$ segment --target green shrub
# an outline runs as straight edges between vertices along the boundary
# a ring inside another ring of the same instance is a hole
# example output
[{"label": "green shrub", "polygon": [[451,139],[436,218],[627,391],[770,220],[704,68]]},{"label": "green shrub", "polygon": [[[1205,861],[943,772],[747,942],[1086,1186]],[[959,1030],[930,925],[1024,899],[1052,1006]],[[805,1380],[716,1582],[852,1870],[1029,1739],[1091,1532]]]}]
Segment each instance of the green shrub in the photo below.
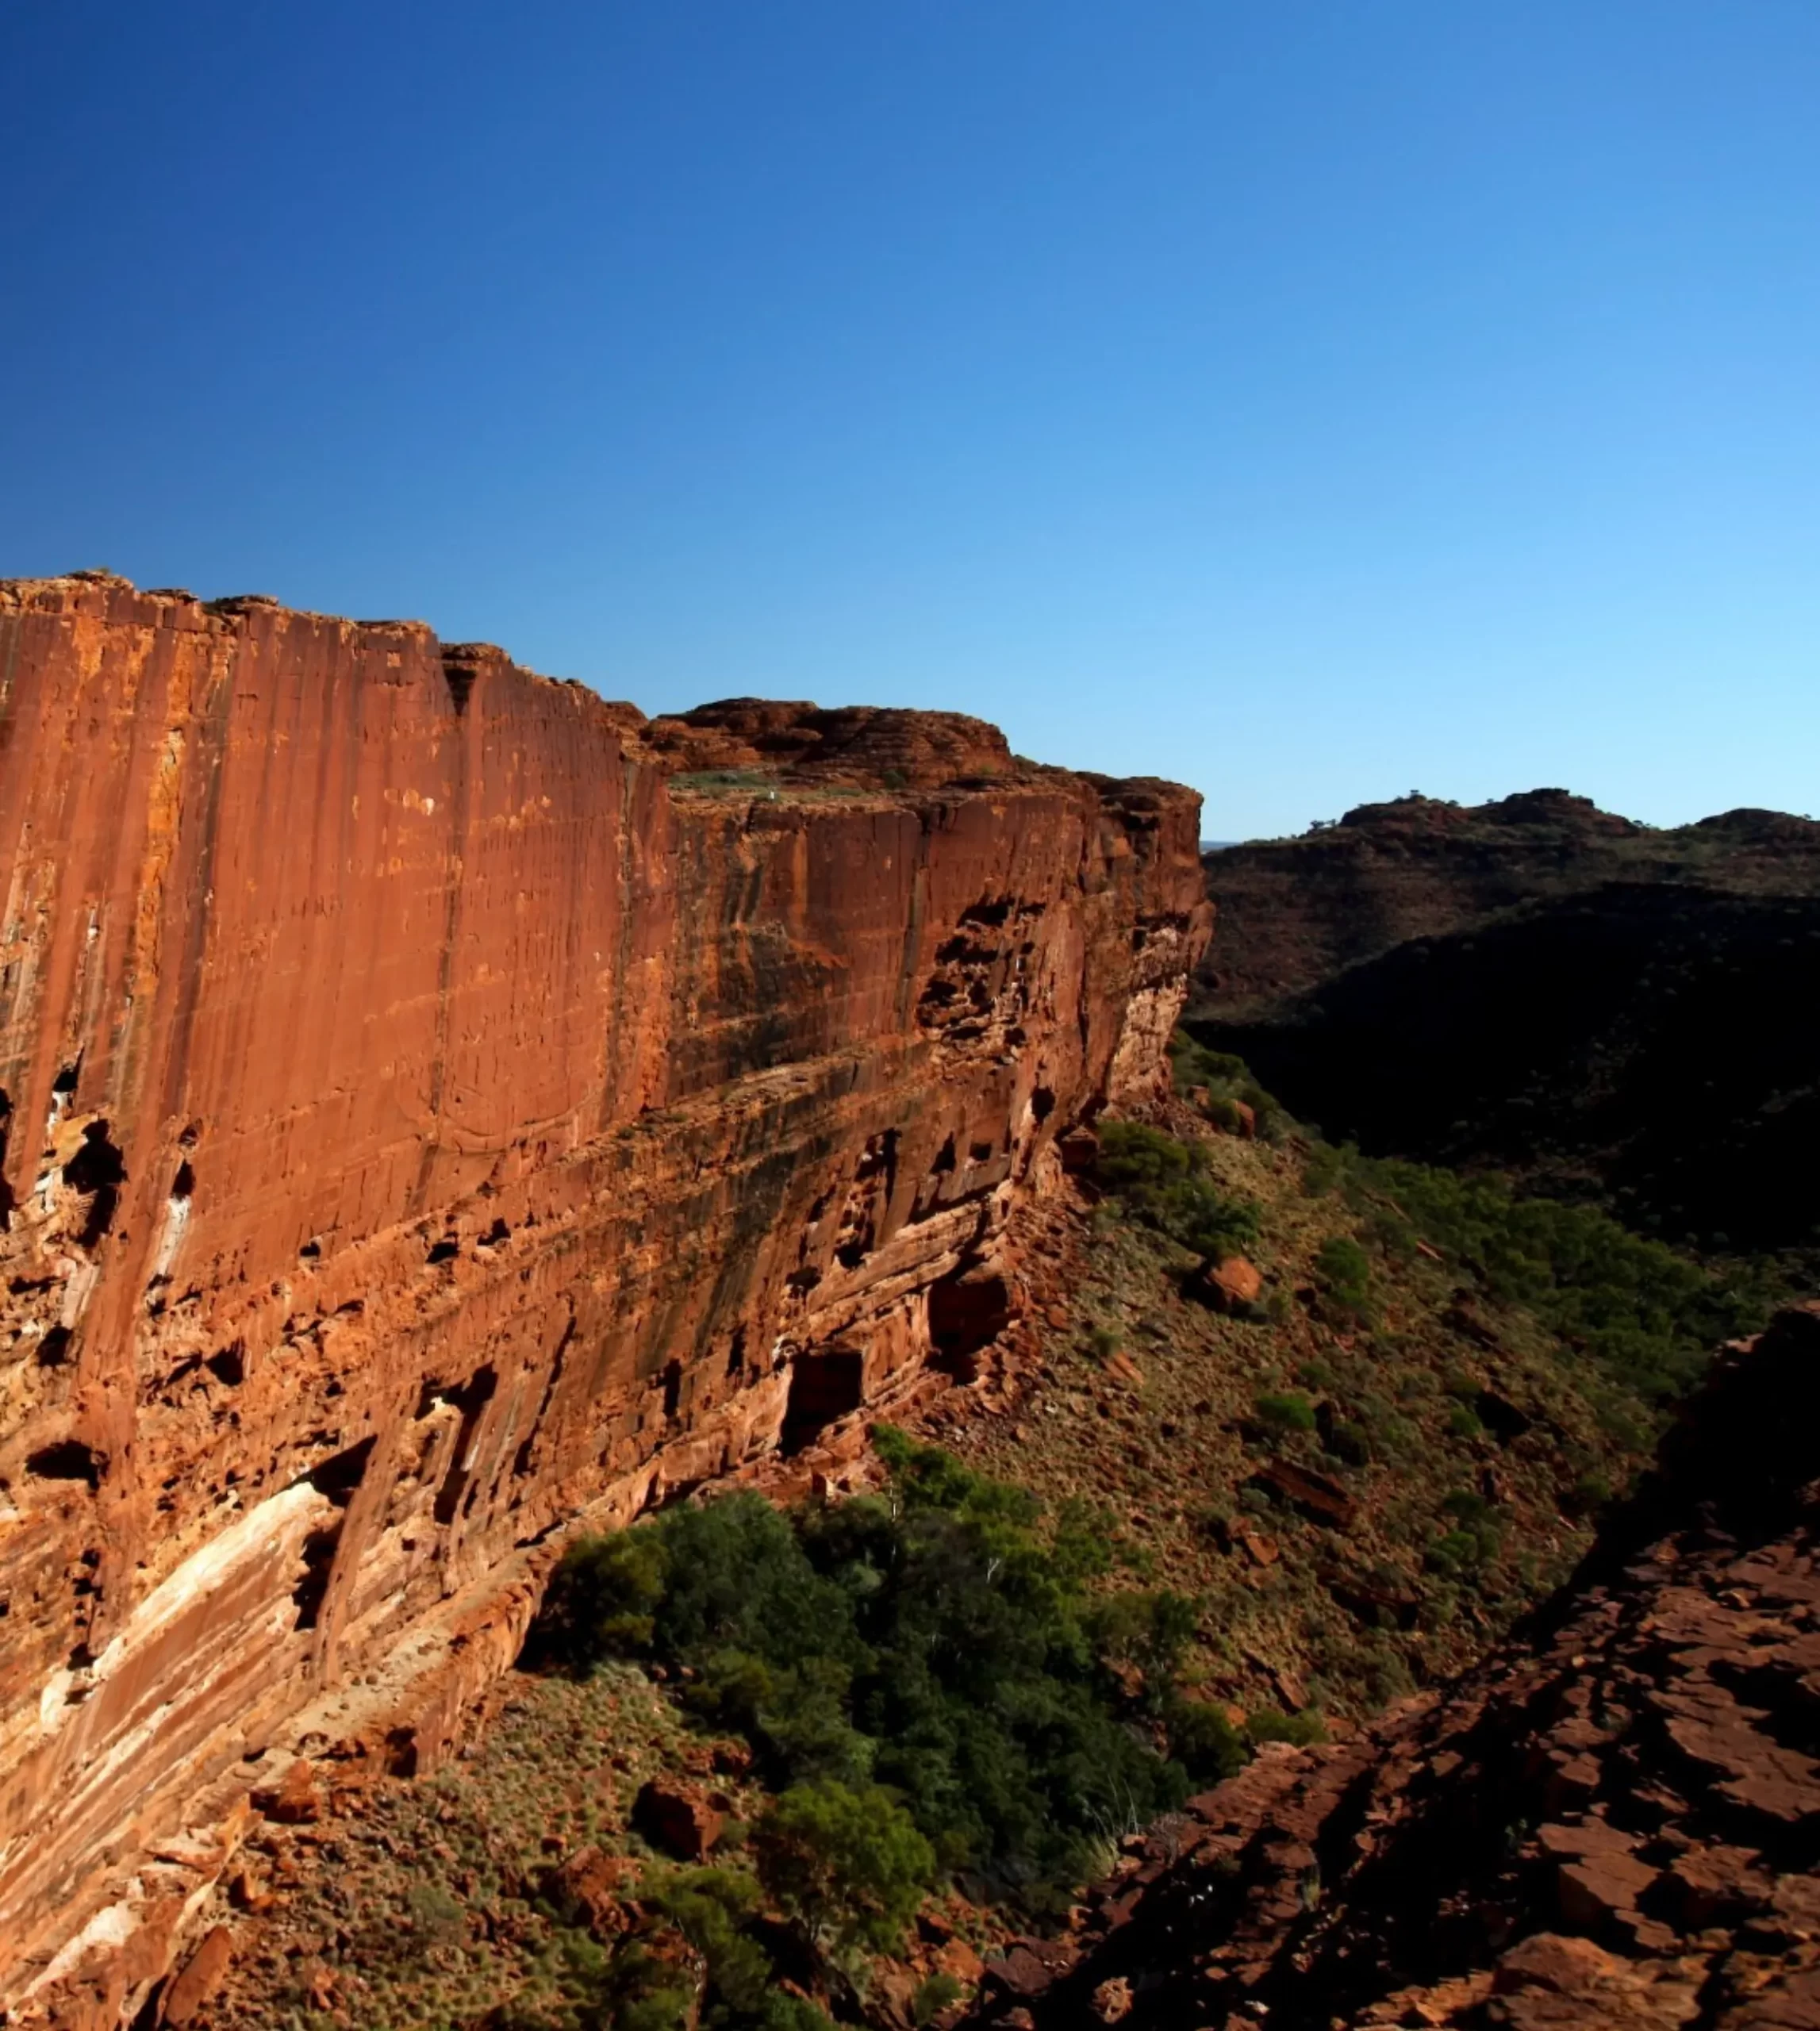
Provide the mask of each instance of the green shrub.
[{"label": "green shrub", "polygon": [[928,1975],[918,1987],[911,1998],[912,2023],[919,2027],[927,2026],[960,1999],[966,1992],[963,1985],[950,1974],[939,1971]]},{"label": "green shrub", "polygon": [[1390,1642],[1380,1637],[1366,1639],[1345,1659],[1346,1671],[1365,1708],[1376,1712],[1415,1691],[1415,1682],[1403,1658]]},{"label": "green shrub", "polygon": [[674,1925],[704,1956],[710,1994],[709,2018],[761,2020],[774,1975],[770,1956],[745,1927],[758,1910],[762,1897],[758,1881],[743,1870],[716,1867],[647,1870],[639,1886],[638,1901],[645,1910]]},{"label": "green shrub", "polygon": [[1267,1708],[1250,1714],[1246,1721],[1244,1733],[1252,1743],[1281,1742],[1304,1746],[1325,1742],[1327,1737],[1326,1724],[1317,1710],[1310,1710],[1292,1715]]},{"label": "green shrub", "polygon": [[1610,1478],[1603,1472],[1595,1470],[1580,1473],[1561,1505],[1569,1515],[1581,1518],[1592,1515],[1611,1500],[1614,1492]]},{"label": "green shrub", "polygon": [[763,1780],[779,1792],[819,1786],[870,1799],[880,1786],[894,1795],[943,1869],[970,1871],[981,1890],[1039,1910],[1054,1907],[1090,1868],[1100,1843],[1180,1802],[1187,1779],[1128,1718],[1130,1665],[1142,1671],[1142,1703],[1154,1716],[1165,1711],[1196,1611],[1177,1595],[1090,1591],[1109,1566],[1109,1524],[1078,1503],[1046,1513],[1027,1492],[973,1472],[947,1454],[881,1427],[875,1441],[892,1476],[885,1493],[780,1513],[748,1493],[671,1510],[606,1542],[638,1544],[637,1555],[604,1553],[597,1540],[573,1547],[551,1591],[557,1620],[532,1649],[582,1670],[614,1649],[586,1627],[591,1603],[615,1647],[643,1634],[641,1654],[682,1675],[681,1700],[704,1726],[746,1736]]},{"label": "green shrub", "polygon": [[1306,1433],[1315,1430],[1317,1421],[1314,1406],[1305,1395],[1295,1392],[1258,1395],[1254,1399],[1254,1409],[1260,1422],[1275,1431]]},{"label": "green shrub", "polygon": [[1324,1242],[1316,1254],[1315,1267],[1324,1285],[1328,1300],[1335,1309],[1356,1320],[1365,1321],[1370,1315],[1370,1259],[1359,1242],[1348,1237],[1333,1237]]},{"label": "green shrub", "polygon": [[1165,1719],[1170,1754],[1197,1785],[1211,1786],[1237,1773],[1249,1759],[1246,1744],[1222,1710],[1209,1703],[1177,1699],[1168,1707]]},{"label": "green shrub", "polygon": [[[696,2018],[701,1998],[689,1973],[637,1935],[622,1939],[610,1952],[584,1929],[563,1925],[555,1933],[546,1968],[555,1978],[555,2008],[515,2002],[485,2019],[492,2031],[683,2031]],[[729,2013],[718,2020],[731,2027],[739,2021]]]},{"label": "green shrub", "polygon": [[1323,1242],[1315,1258],[1317,1269],[1330,1285],[1365,1287],[1369,1282],[1370,1261],[1364,1249],[1355,1241],[1346,1237],[1334,1237]]},{"label": "green shrub", "polygon": [[1137,1217],[1187,1249],[1212,1258],[1229,1255],[1252,1244],[1258,1233],[1258,1209],[1254,1203],[1227,1198],[1205,1177],[1206,1154],[1199,1145],[1186,1145],[1142,1123],[1108,1119],[1099,1124],[1100,1145],[1094,1174],[1103,1189],[1116,1196]]},{"label": "green shrub", "polygon": [[670,778],[672,788],[712,793],[746,790],[774,789],[778,781],[775,774],[764,770],[728,768],[682,773]]},{"label": "green shrub", "polygon": [[1483,1561],[1484,1549],[1481,1540],[1473,1533],[1455,1530],[1446,1534],[1430,1549],[1426,1559],[1431,1569],[1450,1576],[1457,1576],[1478,1565]]},{"label": "green shrub", "polygon": [[1484,1427],[1476,1411],[1465,1402],[1456,1401],[1449,1405],[1447,1417],[1447,1427],[1452,1435],[1462,1440],[1471,1441],[1484,1436]]},{"label": "green shrub", "polygon": [[1479,1573],[1496,1562],[1501,1548],[1502,1526],[1496,1509],[1474,1490],[1457,1490],[1444,1497],[1440,1507],[1455,1523],[1429,1550],[1425,1559],[1430,1570],[1456,1579]]},{"label": "green shrub", "polygon": [[1273,1136],[1286,1118],[1278,1102],[1257,1082],[1242,1059],[1233,1054],[1211,1050],[1178,1029],[1169,1045],[1174,1089],[1182,1094],[1204,1087],[1209,1097],[1208,1115],[1230,1129],[1237,1129],[1238,1120],[1233,1103],[1238,1102],[1251,1108],[1258,1134]]},{"label": "green shrub", "polygon": [[877,1786],[858,1787],[822,1780],[794,1786],[772,1802],[753,1829],[751,1845],[763,1887],[787,1913],[800,1919],[818,1944],[840,1955],[862,1948],[882,1954],[896,1951],[935,1873],[935,1857],[931,1845],[889,1791]]},{"label": "green shrub", "polygon": [[1443,1497],[1441,1507],[1444,1511],[1465,1524],[1476,1525],[1495,1517],[1495,1506],[1476,1490],[1461,1489],[1452,1492]]}]

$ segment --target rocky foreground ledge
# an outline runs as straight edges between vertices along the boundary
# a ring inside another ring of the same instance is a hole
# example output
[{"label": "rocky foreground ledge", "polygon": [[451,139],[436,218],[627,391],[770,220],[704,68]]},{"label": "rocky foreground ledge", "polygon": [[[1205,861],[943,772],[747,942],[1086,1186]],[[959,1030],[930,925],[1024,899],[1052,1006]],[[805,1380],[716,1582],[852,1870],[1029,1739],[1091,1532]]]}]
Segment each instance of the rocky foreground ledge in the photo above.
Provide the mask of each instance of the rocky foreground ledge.
[{"label": "rocky foreground ledge", "polygon": [[1119,1874],[1094,1892],[1073,1937],[1019,1945],[992,1967],[974,2024],[1006,2031],[1107,2026],[1319,2031],[1366,2025],[1592,2031],[1805,2031],[1820,2024],[1820,1308],[1785,1311],[1753,1346],[1732,1350],[1664,1448],[1660,1472],[1604,1524],[1593,1553],[1561,1594],[1452,1693],[1412,1702],[1354,1738],[1312,1750],[1277,1748],[1132,1848]]},{"label": "rocky foreground ledge", "polygon": [[1059,1174],[1056,1138],[1106,1101],[1150,1085],[1211,925],[1196,858],[1198,798],[1169,784],[1107,781],[1019,761],[993,728],[961,716],[739,702],[660,721],[408,623],[350,624],[249,598],[208,604],[95,574],[0,585],[0,1111],[5,1131],[0,1349],[0,2001],[18,2021],[105,2025],[137,2009],[233,1854],[252,1795],[290,1747],[350,1768],[413,1769],[445,1753],[475,1691],[512,1659],[566,1529],[612,1519],[781,1450],[812,1468],[861,1411],[948,1384],[1018,1309],[1018,1214]]}]

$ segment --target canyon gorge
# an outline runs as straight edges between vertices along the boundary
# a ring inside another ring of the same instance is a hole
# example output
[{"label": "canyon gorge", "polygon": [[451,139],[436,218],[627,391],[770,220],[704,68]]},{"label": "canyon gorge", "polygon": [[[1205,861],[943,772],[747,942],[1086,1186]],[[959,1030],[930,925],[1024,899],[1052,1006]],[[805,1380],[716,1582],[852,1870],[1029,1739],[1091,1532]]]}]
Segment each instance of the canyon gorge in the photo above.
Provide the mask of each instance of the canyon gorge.
[{"label": "canyon gorge", "polygon": [[13,2021],[109,2025],[142,2004],[232,1855],[255,1798],[300,1745],[333,1768],[413,1772],[447,1753],[477,1693],[513,1661],[567,1530],[612,1523],[780,1452],[812,1465],[854,1419],[946,1386],[1019,1310],[1019,1214],[1062,1175],[1058,1139],[1109,1101],[1142,1096],[1166,1076],[1164,1049],[1210,935],[1193,793],[1025,762],[987,725],[957,716],[739,701],[660,720],[410,623],[347,623],[250,597],[208,604],[96,573],[0,585],[0,1088],[4,1088],[4,1311],[0,1313],[0,1993]]}]

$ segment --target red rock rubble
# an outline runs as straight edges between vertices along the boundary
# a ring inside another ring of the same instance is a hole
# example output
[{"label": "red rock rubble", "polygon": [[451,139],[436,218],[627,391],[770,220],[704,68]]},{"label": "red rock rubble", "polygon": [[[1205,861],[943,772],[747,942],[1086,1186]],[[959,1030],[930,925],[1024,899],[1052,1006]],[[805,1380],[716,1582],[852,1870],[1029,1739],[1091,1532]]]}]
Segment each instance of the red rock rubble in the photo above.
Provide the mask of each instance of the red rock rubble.
[{"label": "red rock rubble", "polygon": [[989,1967],[977,2024],[1046,2031],[1101,2025],[1315,2031],[1377,2025],[1627,2031],[1803,2031],[1820,2023],[1820,1307],[1785,1312],[1753,1349],[1733,1353],[1665,1449],[1661,1472],[1608,1523],[1576,1578],[1491,1660],[1445,1697],[1427,1695],[1352,1737],[1315,1749],[1267,1747],[1246,1770],[1129,1848],[1120,1872],[1090,1895],[1083,1925],[1060,1940],[1019,1945]]},{"label": "red rock rubble", "polygon": [[228,1872],[253,1792],[371,1768],[410,1768],[444,1752],[474,1691],[513,1657],[562,1531],[579,1515],[606,1523],[787,1445],[805,1461],[858,1413],[959,1373],[1016,1302],[1016,1213],[1061,1172],[1054,1142],[1110,1096],[1148,1085],[1208,934],[1191,793],[1035,767],[970,719],[738,702],[661,723],[407,623],[348,624],[248,598],[205,605],[94,574],[0,585],[0,1073],[6,1143],[0,1349],[0,1995],[15,2017],[103,2024],[148,1992],[209,1883]]}]

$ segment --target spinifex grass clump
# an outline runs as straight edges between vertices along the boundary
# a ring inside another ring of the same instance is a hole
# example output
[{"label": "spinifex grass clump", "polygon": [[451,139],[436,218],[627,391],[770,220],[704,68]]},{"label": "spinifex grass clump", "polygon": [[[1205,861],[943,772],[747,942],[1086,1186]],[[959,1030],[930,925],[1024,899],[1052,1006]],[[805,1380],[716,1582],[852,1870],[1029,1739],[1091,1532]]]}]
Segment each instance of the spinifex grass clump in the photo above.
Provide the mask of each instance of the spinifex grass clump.
[{"label": "spinifex grass clump", "polygon": [[[1191,1782],[1236,1768],[1244,1752],[1223,1718],[1188,1715],[1176,1679],[1196,1613],[1181,1595],[1092,1591],[1110,1565],[1106,1526],[1076,1504],[1046,1516],[1034,1497],[885,1428],[877,1439],[892,1476],[884,1493],[780,1512],[752,1495],[732,1494],[577,1546],[559,1568],[539,1625],[537,1647],[548,1661],[582,1670],[616,1654],[661,1662],[683,1680],[683,1703],[706,1726],[743,1733],[774,1798],[751,1843],[765,1887],[800,1913],[816,1899],[826,1936],[881,1948],[916,1904],[905,1887],[958,1874],[975,1895],[1053,1910],[1105,1859],[1106,1844],[1180,1803]],[[869,1879],[863,1911],[843,1908],[843,1887]]]}]

